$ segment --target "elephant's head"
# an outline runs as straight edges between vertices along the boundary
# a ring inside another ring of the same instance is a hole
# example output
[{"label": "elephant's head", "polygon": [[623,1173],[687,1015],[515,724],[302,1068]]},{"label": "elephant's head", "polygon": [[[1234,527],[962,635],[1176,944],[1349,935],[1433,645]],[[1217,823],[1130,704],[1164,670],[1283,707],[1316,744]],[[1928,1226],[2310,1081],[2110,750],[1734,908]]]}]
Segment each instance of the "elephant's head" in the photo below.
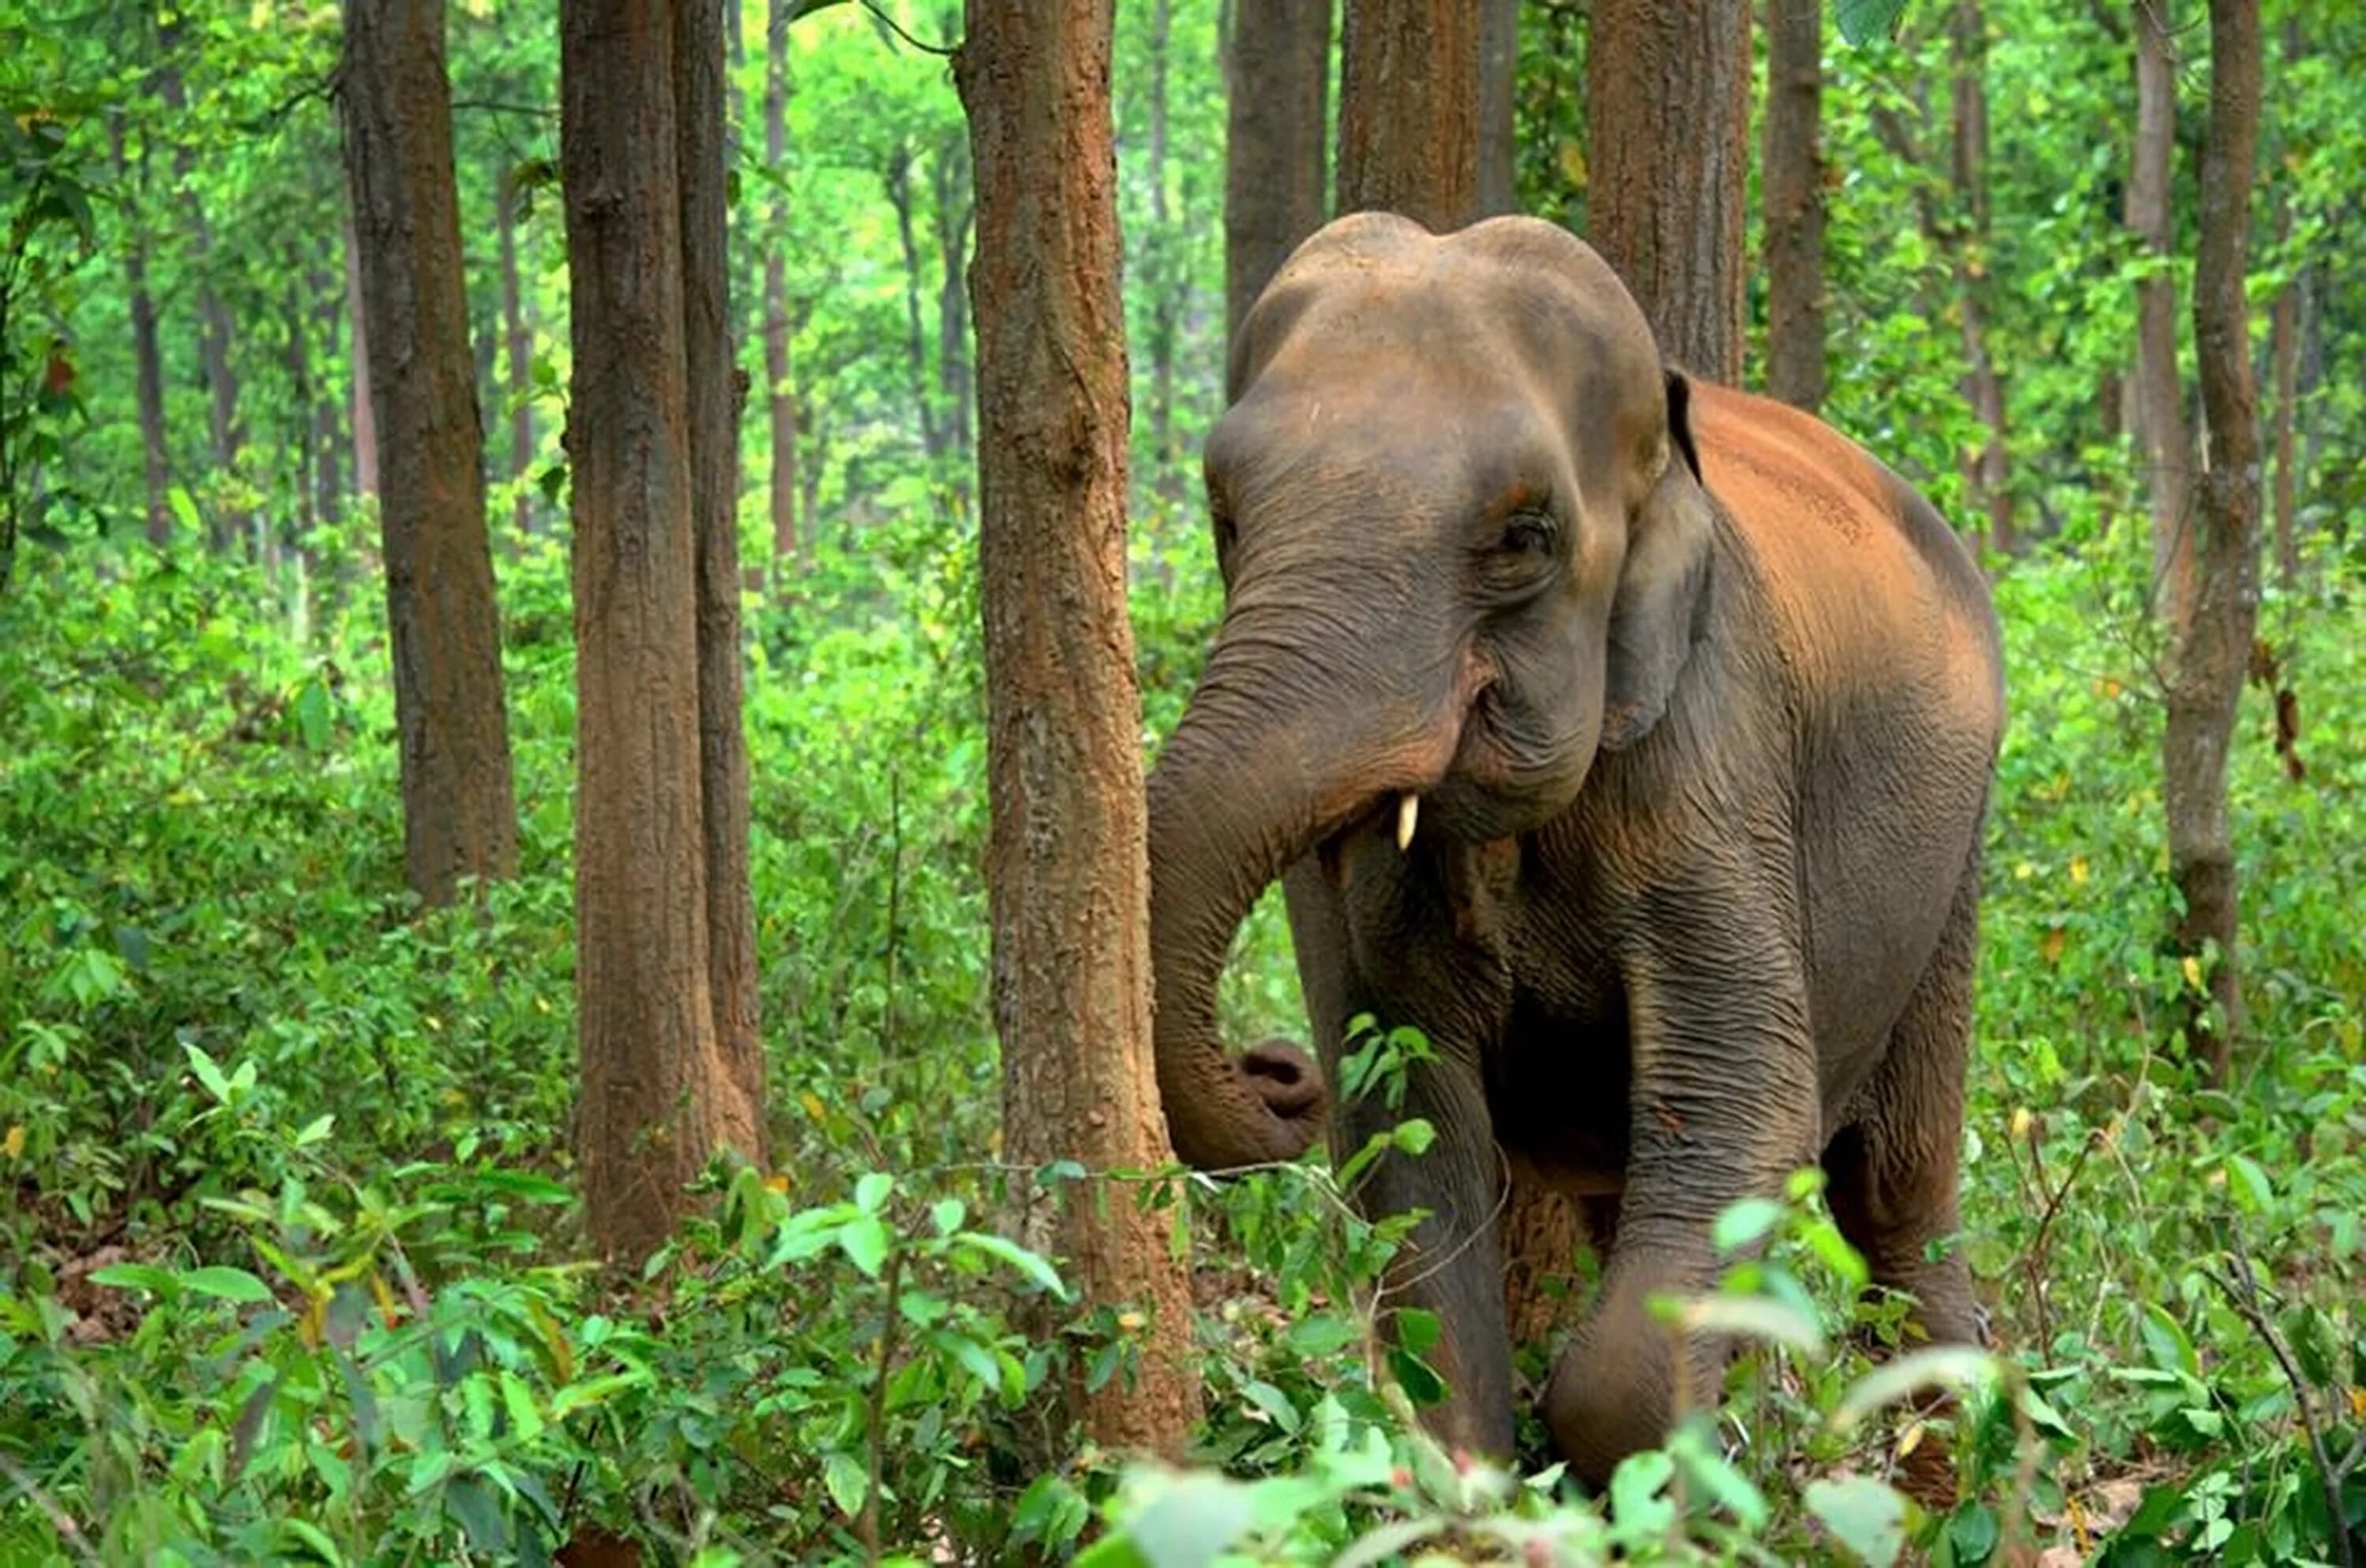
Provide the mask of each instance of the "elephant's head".
[{"label": "elephant's head", "polygon": [[1600,751],[1633,745],[1658,722],[1690,652],[1707,587],[1712,518],[1684,423],[1685,383],[1665,371],[1643,315],[1607,265],[1585,243],[1538,220],[1498,219],[1441,237],[1401,218],[1365,213],[1334,222],[1299,249],[1251,311],[1232,351],[1231,406],[1209,438],[1204,464],[1228,608],[1202,678],[1149,784],[1157,1071],[1175,1146],[1188,1162],[1212,1169],[1294,1156],[1316,1135],[1323,1099],[1319,1077],[1301,1052],[1269,1044],[1237,1061],[1223,1053],[1215,1028],[1214,988],[1230,943],[1254,898],[1289,865],[1335,837],[1360,829],[1489,840],[1535,829],[1570,807]]}]

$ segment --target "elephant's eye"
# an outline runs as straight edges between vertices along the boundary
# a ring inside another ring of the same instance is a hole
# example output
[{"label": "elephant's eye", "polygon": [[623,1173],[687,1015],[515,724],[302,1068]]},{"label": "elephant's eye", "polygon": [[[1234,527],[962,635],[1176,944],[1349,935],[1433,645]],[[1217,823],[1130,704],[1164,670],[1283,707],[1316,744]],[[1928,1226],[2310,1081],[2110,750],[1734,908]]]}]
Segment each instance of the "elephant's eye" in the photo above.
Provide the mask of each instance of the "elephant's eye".
[{"label": "elephant's eye", "polygon": [[1520,559],[1531,559],[1550,555],[1559,531],[1549,515],[1535,512],[1522,512],[1506,520],[1496,547],[1503,556]]}]

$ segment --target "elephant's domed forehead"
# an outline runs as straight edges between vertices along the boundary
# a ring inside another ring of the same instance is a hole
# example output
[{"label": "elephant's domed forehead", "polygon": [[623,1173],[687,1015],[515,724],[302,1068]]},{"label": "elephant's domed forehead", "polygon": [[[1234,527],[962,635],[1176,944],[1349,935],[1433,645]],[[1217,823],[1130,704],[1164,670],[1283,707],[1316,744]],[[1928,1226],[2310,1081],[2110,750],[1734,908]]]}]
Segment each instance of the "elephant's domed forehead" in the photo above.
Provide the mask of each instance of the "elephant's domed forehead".
[{"label": "elephant's domed forehead", "polygon": [[1483,386],[1518,383],[1625,427],[1654,421],[1662,408],[1659,355],[1642,313],[1614,273],[1589,246],[1554,225],[1528,218],[1494,219],[1441,237],[1392,214],[1358,214],[1329,225],[1302,245],[1262,296],[1234,344],[1232,395],[1238,398],[1255,382],[1352,385],[1391,379],[1465,395]]}]

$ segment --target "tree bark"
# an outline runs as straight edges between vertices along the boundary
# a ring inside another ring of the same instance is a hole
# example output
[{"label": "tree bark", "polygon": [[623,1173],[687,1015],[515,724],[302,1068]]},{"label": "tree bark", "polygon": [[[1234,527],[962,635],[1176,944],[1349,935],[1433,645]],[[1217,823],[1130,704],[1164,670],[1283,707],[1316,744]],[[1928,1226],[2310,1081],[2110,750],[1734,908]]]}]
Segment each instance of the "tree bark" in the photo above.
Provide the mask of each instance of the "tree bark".
[{"label": "tree bark", "polygon": [[1651,323],[1662,354],[1691,371],[1729,385],[1739,382],[1742,359],[1742,240],[1751,57],[1749,0],[1594,0],[1588,53],[1589,238],[1633,292]]},{"label": "tree bark", "polygon": [[1821,80],[1820,59],[1822,0],[1768,0],[1768,76],[1763,132],[1763,250],[1768,288],[1766,367],[1768,394],[1813,413],[1821,408],[1827,378],[1824,307],[1824,233],[1827,206],[1820,143]]},{"label": "tree bark", "polygon": [[2256,627],[2260,525],[2260,459],[2246,284],[2247,249],[2262,75],[2259,0],[2210,0],[2211,90],[2200,184],[2193,312],[2197,365],[2208,438],[2199,484],[2195,522],[2178,540],[2179,575],[2192,584],[2184,617],[2172,623],[2164,772],[2171,874],[2185,908],[2174,932],[2178,950],[2205,969],[2207,997],[2188,990],[2187,1043],[2222,1083],[2245,1021],[2237,942],[2237,886],[2225,799],[2227,757]]},{"label": "tree bark", "polygon": [[441,0],[354,0],[347,6],[342,97],[364,312],[380,353],[371,366],[371,402],[393,458],[384,476],[381,518],[404,803],[406,878],[428,904],[450,902],[462,877],[505,878],[516,869],[517,836],[501,676],[499,620],[486,527],[481,432],[468,344]]},{"label": "tree bark", "polygon": [[[708,977],[718,1055],[740,1101],[759,1109],[763,1104],[763,1068],[759,1024],[758,966],[750,873],[749,767],[744,731],[738,518],[739,414],[744,390],[734,359],[729,300],[726,125],[726,49],[721,0],[685,0],[675,15],[673,84],[677,113],[690,484],[697,557],[696,588],[700,758],[705,846]],[[760,1114],[739,1152],[760,1164],[765,1151]]]},{"label": "tree bark", "polygon": [[1515,183],[1515,89],[1517,70],[1519,0],[1481,0],[1477,186],[1478,214],[1482,217],[1512,213],[1519,209]]},{"label": "tree bark", "polygon": [[2155,598],[2168,625],[2183,625],[2190,617],[2191,551],[2179,549],[2191,499],[2190,456],[2178,363],[2175,282],[2169,268],[2173,239],[2169,184],[2175,143],[2175,65],[2166,8],[2170,0],[2132,0],[2136,47],[2137,122],[2124,220],[2137,240],[2147,267],[2136,285],[2138,314],[2130,423],[2146,480],[2151,511]]},{"label": "tree bark", "polygon": [[1343,23],[1336,206],[1341,213],[1369,209],[1399,212],[1441,232],[1463,227],[1479,216],[1480,0],[1346,0]]},{"label": "tree bark", "polygon": [[513,505],[513,526],[521,536],[533,532],[535,510],[531,472],[536,448],[533,401],[533,331],[525,308],[517,250],[520,197],[513,168],[505,167],[499,183],[497,197],[497,247],[510,412],[510,476],[516,489]]},{"label": "tree bark", "polygon": [[674,55],[677,8],[639,0],[573,0],[561,13],[561,152],[571,288],[572,375],[566,446],[572,464],[573,580],[578,660],[576,901],[581,1096],[577,1125],[591,1238],[603,1257],[635,1264],[661,1243],[691,1204],[685,1189],[720,1149],[758,1150],[762,1113],[722,1048],[710,982],[708,862],[701,746],[698,518],[682,264],[685,252]]},{"label": "tree bark", "polygon": [[1331,0],[1233,0],[1231,33],[1225,43],[1228,94],[1225,211],[1225,277],[1228,343],[1274,273],[1301,242],[1322,224],[1324,209],[1325,125],[1331,35]]},{"label": "tree bark", "polygon": [[[763,265],[763,338],[770,436],[770,511],[772,564],[776,590],[785,584],[798,555],[798,432],[790,354],[790,329],[786,287],[786,223],[783,199],[776,192],[768,199]],[[787,29],[798,0],[772,0],[767,15],[767,56],[763,109],[765,155],[769,165],[779,170],[786,154],[785,115],[788,96]]]},{"label": "tree bark", "polygon": [[2015,547],[2002,380],[1988,347],[1986,325],[1990,290],[1986,255],[1989,234],[1989,208],[1987,175],[1989,120],[1985,86],[1987,36],[1981,0],[1957,0],[1951,23],[1954,113],[1952,178],[1956,204],[1951,243],[1966,370],[1961,383],[1967,403],[1988,434],[1979,446],[1963,455],[1963,468],[1968,500],[1988,518],[1990,547],[1999,555],[2010,555]]},{"label": "tree bark", "polygon": [[[970,0],[956,77],[970,119],[978,214],[972,316],[977,324],[982,591],[989,705],[990,886],[995,1014],[1004,1058],[1005,1159],[1024,1169],[1071,1159],[1089,1172],[1155,1167],[1171,1159],[1151,1055],[1146,846],[1138,696],[1124,589],[1128,400],[1110,88],[1112,0]],[[1025,1239],[1058,1251],[1091,1302],[1132,1304],[1146,1315],[1134,1385],[1071,1386],[1091,1436],[1107,1447],[1180,1454],[1199,1405],[1187,1272],[1172,1252],[1171,1215],[1085,1180],[1026,1193]]]}]

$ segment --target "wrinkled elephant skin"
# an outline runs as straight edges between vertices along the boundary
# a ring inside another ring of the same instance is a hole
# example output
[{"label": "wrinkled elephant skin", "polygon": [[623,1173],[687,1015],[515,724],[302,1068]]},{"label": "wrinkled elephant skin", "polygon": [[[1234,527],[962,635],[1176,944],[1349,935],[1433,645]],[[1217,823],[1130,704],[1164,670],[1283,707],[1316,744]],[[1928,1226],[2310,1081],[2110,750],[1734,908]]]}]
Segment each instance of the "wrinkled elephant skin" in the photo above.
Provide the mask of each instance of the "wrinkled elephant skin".
[{"label": "wrinkled elephant skin", "polygon": [[[1550,224],[1500,218],[1447,236],[1369,213],[1334,222],[1298,251],[1244,324],[1205,464],[1227,610],[1202,678],[1149,784],[1158,1077],[1176,1149],[1191,1164],[1220,1169],[1294,1156],[1329,1118],[1335,1151],[1404,1117],[1426,1117],[1439,1135],[1425,1155],[1383,1157],[1357,1194],[1368,1213],[1428,1212],[1397,1262],[1395,1303],[1437,1313],[1448,1401],[1429,1414],[1443,1439],[1504,1455],[1514,1435],[1497,1214],[1505,1179],[1550,1183],[1615,1214],[1599,1296],[1566,1348],[1546,1396],[1546,1416],[1572,1468],[1594,1480],[1664,1432],[1679,1369],[1646,1299],[1712,1285],[1714,1216],[1820,1158],[1836,1217],[1882,1283],[1910,1292],[1932,1339],[1976,1337],[1966,1268],[1952,1251],[1982,815],[2003,718],[1998,631],[1980,572],[1940,516],[1892,472],[1806,414],[1667,371],[1634,302],[1597,255]],[[1214,990],[1228,946],[1259,890],[1283,880],[1321,1070],[1286,1043],[1229,1056],[1216,1033]],[[1325,1104],[1346,1021],[1360,1013],[1425,1031],[1437,1056],[1412,1071],[1402,1107]],[[1685,1386],[1714,1390],[1724,1347],[1695,1344]]]}]

